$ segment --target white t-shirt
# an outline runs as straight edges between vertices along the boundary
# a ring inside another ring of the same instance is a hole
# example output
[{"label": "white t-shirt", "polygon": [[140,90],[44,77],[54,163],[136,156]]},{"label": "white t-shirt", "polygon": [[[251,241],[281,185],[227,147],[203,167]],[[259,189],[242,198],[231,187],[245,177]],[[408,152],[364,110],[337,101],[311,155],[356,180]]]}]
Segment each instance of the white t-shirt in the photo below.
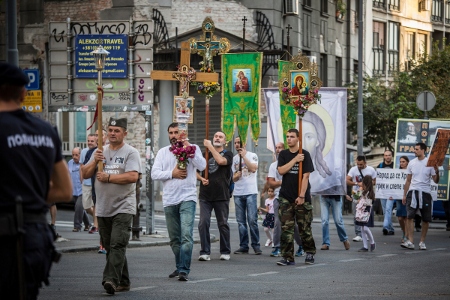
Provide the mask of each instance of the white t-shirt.
[{"label": "white t-shirt", "polygon": [[[274,180],[277,181],[281,181],[282,179],[282,175],[280,175],[277,169],[278,163],[278,161],[275,161],[270,165],[268,175],[267,177],[276,179]],[[279,187],[274,190],[275,196],[276,199],[278,196],[279,191],[281,187],[280,185]]]},{"label": "white t-shirt", "polygon": [[269,199],[271,198],[269,198],[265,200],[265,204],[266,208],[268,205],[269,209],[268,213],[273,214],[274,214],[274,209],[273,200],[276,198]]},{"label": "white t-shirt", "polygon": [[[233,195],[238,196],[249,195],[258,193],[257,182],[257,170],[253,173],[249,171],[247,166],[243,158],[241,161],[238,154],[233,157],[232,172],[234,173],[239,170],[240,160],[242,163],[242,176],[235,184]],[[246,152],[246,158],[252,163],[258,164],[258,158],[256,154],[249,151]]]},{"label": "white t-shirt", "polygon": [[427,193],[431,193],[431,184],[432,176],[436,175],[434,167],[427,167],[428,157],[421,160],[417,159],[419,158],[415,158],[409,162],[405,174],[412,174],[411,182],[409,190],[419,190]]},{"label": "white t-shirt", "polygon": [[[370,175],[374,180],[377,176],[377,173],[374,168],[370,166],[366,166],[366,168],[362,169],[361,168],[361,173],[360,172],[357,166],[355,166],[351,168],[347,175],[352,177],[352,181],[357,183],[362,182],[362,178],[363,179],[361,175],[362,172],[363,176],[365,176]],[[356,191],[359,190],[359,186],[355,186],[351,187]]]}]

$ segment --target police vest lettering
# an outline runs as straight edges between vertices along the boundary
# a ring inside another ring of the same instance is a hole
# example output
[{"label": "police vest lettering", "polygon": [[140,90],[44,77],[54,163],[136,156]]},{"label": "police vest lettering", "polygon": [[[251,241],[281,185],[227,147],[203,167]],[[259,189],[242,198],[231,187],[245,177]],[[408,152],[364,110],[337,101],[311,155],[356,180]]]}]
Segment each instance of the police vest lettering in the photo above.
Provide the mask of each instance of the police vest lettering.
[{"label": "police vest lettering", "polygon": [[54,148],[53,140],[49,136],[39,135],[15,134],[17,135],[12,135],[7,137],[8,147],[11,148],[23,146],[31,146],[39,148],[39,147],[43,147]]}]

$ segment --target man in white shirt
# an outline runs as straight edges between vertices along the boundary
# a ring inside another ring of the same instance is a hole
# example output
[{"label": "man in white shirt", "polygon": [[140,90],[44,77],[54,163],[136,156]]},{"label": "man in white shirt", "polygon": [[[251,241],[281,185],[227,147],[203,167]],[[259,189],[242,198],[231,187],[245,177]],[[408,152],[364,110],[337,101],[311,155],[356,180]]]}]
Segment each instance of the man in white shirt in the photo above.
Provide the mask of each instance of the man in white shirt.
[{"label": "man in white shirt", "polygon": [[193,158],[188,158],[188,163],[185,170],[178,168],[177,159],[170,149],[180,140],[180,133],[178,127],[178,123],[173,123],[169,125],[168,130],[170,145],[160,149],[157,154],[151,172],[151,176],[153,180],[159,180],[163,182],[163,203],[167,227],[170,240],[170,245],[175,256],[176,266],[176,270],[169,275],[169,278],[177,277],[181,281],[187,281],[190,268],[193,246],[193,231],[197,199],[196,176],[196,170],[203,171],[206,166],[206,161],[201,152],[198,146],[189,144],[187,140],[182,141],[185,146],[195,147],[195,154]]},{"label": "man in white shirt", "polygon": [[233,159],[232,169],[235,186],[233,194],[235,203],[236,220],[238,224],[240,243],[240,248],[233,253],[236,254],[248,254],[249,248],[249,239],[247,223],[250,231],[251,241],[251,245],[256,255],[263,254],[260,249],[259,234],[259,230],[257,222],[257,195],[258,191],[257,184],[257,180],[258,158],[256,154],[246,150],[245,147],[246,145],[241,141],[240,137],[236,137],[234,141],[234,145],[238,153]]},{"label": "man in white shirt", "polygon": [[412,160],[408,165],[405,173],[407,176],[404,188],[404,194],[401,202],[407,207],[407,213],[406,230],[409,240],[401,244],[402,247],[413,250],[415,249],[413,241],[414,227],[413,221],[416,214],[420,211],[422,218],[422,230],[419,245],[419,250],[426,250],[425,240],[432,214],[431,180],[432,178],[435,183],[439,183],[439,177],[438,166],[430,167],[427,166],[428,160],[425,156],[425,152],[427,147],[424,143],[416,143],[414,150],[416,158]]},{"label": "man in white shirt", "polygon": [[[361,155],[362,156],[357,156],[356,161],[357,165],[351,168],[348,173],[346,179],[346,184],[352,186],[353,191],[358,191],[362,185],[362,180],[364,176],[369,175],[373,178],[373,185],[375,186],[377,174],[374,168],[370,166],[367,166],[366,160],[365,156]],[[358,242],[362,241],[361,232],[361,227],[355,224],[355,233],[356,235],[353,241]],[[355,204],[353,204],[352,212],[356,211],[355,210]]]}]

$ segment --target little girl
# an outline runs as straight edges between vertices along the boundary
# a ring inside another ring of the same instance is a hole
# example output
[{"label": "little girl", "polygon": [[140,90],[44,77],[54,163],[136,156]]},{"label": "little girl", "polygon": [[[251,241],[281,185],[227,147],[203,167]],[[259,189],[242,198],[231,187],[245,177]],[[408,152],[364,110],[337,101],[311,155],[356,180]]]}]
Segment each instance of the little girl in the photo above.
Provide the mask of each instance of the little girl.
[{"label": "little girl", "polygon": [[367,175],[363,178],[362,183],[362,192],[359,200],[353,199],[347,196],[347,200],[352,201],[358,204],[356,210],[357,210],[356,214],[361,215],[364,211],[366,212],[370,211],[370,216],[367,222],[363,222],[355,220],[355,225],[361,226],[361,234],[363,242],[363,248],[359,249],[358,252],[368,252],[369,248],[368,241],[370,244],[370,251],[375,251],[376,245],[373,236],[369,227],[374,227],[374,213],[372,207],[375,196],[373,188],[373,184],[372,177]]},{"label": "little girl", "polygon": [[268,238],[268,239],[265,244],[266,248],[272,244],[273,237],[274,219],[274,209],[273,202],[275,198],[274,188],[268,188],[267,192],[269,197],[265,200],[265,204],[266,208],[259,207],[258,210],[266,212],[266,216],[264,220],[262,225],[266,234]]}]

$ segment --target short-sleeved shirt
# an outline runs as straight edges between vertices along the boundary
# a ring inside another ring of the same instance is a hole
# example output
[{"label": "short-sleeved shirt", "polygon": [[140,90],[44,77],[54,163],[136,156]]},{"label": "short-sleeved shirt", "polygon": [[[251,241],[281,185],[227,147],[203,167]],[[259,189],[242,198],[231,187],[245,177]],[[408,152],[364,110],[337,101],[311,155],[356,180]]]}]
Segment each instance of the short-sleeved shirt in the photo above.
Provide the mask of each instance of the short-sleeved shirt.
[{"label": "short-sleeved shirt", "polygon": [[[227,161],[227,165],[219,165],[214,158],[211,153],[209,153],[208,170],[208,176],[209,184],[205,186],[200,182],[200,190],[199,199],[209,201],[221,201],[230,199],[230,192],[229,187],[231,175],[231,166],[233,158],[232,152],[224,150],[220,152],[221,156],[225,157]],[[204,171],[203,176],[204,178]]]},{"label": "short-sleeved shirt", "polygon": [[[96,216],[101,217],[109,217],[114,216],[120,213],[132,214],[132,215],[136,214],[136,183],[122,184],[106,183],[95,180],[96,202]],[[113,151],[109,149],[109,145],[105,145],[103,148],[104,157],[106,158],[106,162],[104,166],[104,172],[112,175],[135,171],[140,173],[140,157],[138,151],[133,147],[125,143],[118,151]],[[89,162],[89,163],[94,160],[94,152]]]},{"label": "short-sleeved shirt", "polygon": [[[235,182],[235,185],[233,195],[237,196],[241,196],[254,194],[258,194],[257,179],[257,170],[253,173],[249,171],[247,166],[245,163],[244,159],[240,159],[240,155],[235,155],[233,158],[232,170],[233,174],[240,169],[239,166],[241,163],[242,174],[241,178]],[[258,165],[258,156],[254,153],[247,151],[246,158],[252,163]]]},{"label": "short-sleeved shirt", "polygon": [[388,168],[393,169],[394,165],[394,164],[392,161],[390,164],[386,164],[384,161],[380,163],[377,167],[378,168]]},{"label": "short-sleeved shirt", "polygon": [[[278,166],[278,161],[275,161],[270,165],[268,175],[267,177],[270,178],[274,178],[276,182],[277,181],[281,181],[282,180],[282,176],[279,173],[277,168]],[[279,186],[274,191],[276,199],[278,197],[281,186]]]},{"label": "short-sleeved shirt", "polygon": [[[281,187],[279,192],[279,196],[287,200],[291,203],[295,202],[295,201],[299,195],[298,192],[299,167],[299,163],[297,161],[292,168],[285,174],[283,176]],[[296,157],[299,152],[292,153],[289,149],[281,151],[278,157],[278,167],[284,166],[286,164]],[[306,173],[310,173],[314,171],[313,163],[309,152],[305,150],[301,150],[304,155],[304,159],[302,163],[302,175]],[[305,202],[311,203],[311,197],[310,192],[311,186],[308,180],[308,185],[307,190],[305,194]]]},{"label": "short-sleeved shirt", "polygon": [[80,163],[75,163],[73,159],[68,162],[69,175],[70,173],[72,184],[72,195],[74,196],[78,196],[82,195],[82,187],[80,175]]},{"label": "short-sleeved shirt", "polygon": [[[370,175],[372,179],[376,179],[377,175],[377,173],[373,167],[369,166],[367,166],[363,169],[359,170],[358,167],[359,166],[355,166],[350,169],[350,170],[347,175],[351,177],[353,182],[358,182],[356,183],[362,182],[364,176]],[[359,190],[359,186],[354,186],[352,187],[355,191]],[[363,177],[361,174],[362,173]]]},{"label": "short-sleeved shirt", "polygon": [[49,185],[54,164],[62,160],[61,142],[58,136],[56,129],[46,122],[35,117],[31,114],[20,109],[8,112],[0,112],[0,176],[1,180],[0,189],[0,212],[12,211],[15,207],[15,200],[18,195],[22,198],[24,211],[31,213],[45,213],[49,210],[46,201],[49,190]]},{"label": "short-sleeved shirt", "polygon": [[274,214],[274,204],[273,202],[275,198],[271,199],[269,199],[269,198],[265,200],[265,206],[268,207],[269,207],[268,213],[273,214]]},{"label": "short-sleeved shirt", "polygon": [[407,175],[411,174],[412,176],[410,185],[409,190],[420,190],[427,193],[431,193],[431,184],[432,176],[436,175],[434,167],[428,167],[426,166],[428,162],[428,157],[421,160],[417,159],[419,158],[415,158],[410,161],[405,172]]}]

